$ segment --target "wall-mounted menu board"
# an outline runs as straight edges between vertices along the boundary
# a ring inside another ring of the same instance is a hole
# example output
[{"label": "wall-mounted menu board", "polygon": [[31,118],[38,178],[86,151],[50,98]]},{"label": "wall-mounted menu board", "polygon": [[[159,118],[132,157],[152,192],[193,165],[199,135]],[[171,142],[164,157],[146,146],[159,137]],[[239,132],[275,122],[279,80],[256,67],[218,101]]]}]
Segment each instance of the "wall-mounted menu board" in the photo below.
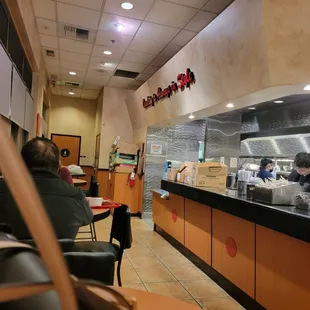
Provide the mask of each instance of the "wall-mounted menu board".
[{"label": "wall-mounted menu board", "polygon": [[11,106],[11,118],[13,122],[14,122],[21,127],[24,128],[25,114],[26,91],[26,88],[24,84],[15,67],[13,67],[12,91]]},{"label": "wall-mounted menu board", "polygon": [[10,111],[10,101],[11,85],[12,63],[7,54],[3,48],[1,44],[0,45],[0,99],[1,97],[0,104],[0,114],[4,115],[5,117],[9,117]]},{"label": "wall-mounted menu board", "polygon": [[34,121],[34,102],[27,90],[26,92],[26,99],[25,116],[24,129],[30,133],[34,132],[33,131]]}]

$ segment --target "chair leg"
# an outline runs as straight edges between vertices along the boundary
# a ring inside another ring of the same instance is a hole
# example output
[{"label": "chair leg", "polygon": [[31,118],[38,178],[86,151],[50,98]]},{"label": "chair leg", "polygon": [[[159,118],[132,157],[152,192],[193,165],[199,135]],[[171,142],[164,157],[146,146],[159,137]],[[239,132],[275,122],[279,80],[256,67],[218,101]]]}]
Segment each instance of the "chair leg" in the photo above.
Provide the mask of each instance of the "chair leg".
[{"label": "chair leg", "polygon": [[94,241],[98,241],[97,240],[96,232],[95,223],[91,223],[93,230],[94,237]]},{"label": "chair leg", "polygon": [[90,226],[91,240],[94,241],[94,236],[92,224],[91,222]]},{"label": "chair leg", "polygon": [[117,268],[117,272],[118,286],[121,287],[122,287],[121,274],[120,275],[121,267],[121,258],[118,262]]}]

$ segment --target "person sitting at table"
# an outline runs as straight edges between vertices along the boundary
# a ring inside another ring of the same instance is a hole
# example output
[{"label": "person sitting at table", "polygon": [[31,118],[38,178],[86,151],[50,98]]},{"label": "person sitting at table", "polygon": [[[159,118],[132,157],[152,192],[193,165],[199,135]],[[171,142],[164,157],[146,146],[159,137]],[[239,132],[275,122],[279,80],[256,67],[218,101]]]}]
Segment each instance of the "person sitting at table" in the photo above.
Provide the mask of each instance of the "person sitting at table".
[{"label": "person sitting at table", "polygon": [[[85,196],[81,190],[70,185],[60,178],[58,173],[60,153],[58,148],[54,142],[45,138],[41,138],[37,137],[27,142],[22,149],[21,154],[24,161],[29,170],[50,220],[52,224],[56,235],[58,239],[66,239],[64,238],[74,239],[76,236],[80,227],[91,223],[93,216],[90,206]],[[0,180],[0,223],[8,224],[12,226],[14,235],[19,239],[33,239],[26,226],[22,217],[4,180]]]},{"label": "person sitting at table", "polygon": [[67,167],[62,165],[61,161],[59,161],[59,168],[58,173],[61,179],[62,179],[66,182],[71,185],[73,185],[73,181],[70,171]]}]

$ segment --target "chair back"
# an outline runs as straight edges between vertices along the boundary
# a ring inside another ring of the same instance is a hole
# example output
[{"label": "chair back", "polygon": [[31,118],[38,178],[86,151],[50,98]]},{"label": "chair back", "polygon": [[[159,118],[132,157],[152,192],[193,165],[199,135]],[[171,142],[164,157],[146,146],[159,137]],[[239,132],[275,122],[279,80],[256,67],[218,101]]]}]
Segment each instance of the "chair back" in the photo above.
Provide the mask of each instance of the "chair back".
[{"label": "chair back", "polygon": [[110,239],[110,244],[114,238],[115,239],[120,242],[120,249],[122,250],[131,248],[132,240],[131,219],[131,214],[128,206],[126,205],[122,205],[118,208],[114,209]]},{"label": "chair back", "polygon": [[96,179],[95,176],[91,176],[89,192],[89,196],[92,197],[98,197],[99,195],[99,184]]}]

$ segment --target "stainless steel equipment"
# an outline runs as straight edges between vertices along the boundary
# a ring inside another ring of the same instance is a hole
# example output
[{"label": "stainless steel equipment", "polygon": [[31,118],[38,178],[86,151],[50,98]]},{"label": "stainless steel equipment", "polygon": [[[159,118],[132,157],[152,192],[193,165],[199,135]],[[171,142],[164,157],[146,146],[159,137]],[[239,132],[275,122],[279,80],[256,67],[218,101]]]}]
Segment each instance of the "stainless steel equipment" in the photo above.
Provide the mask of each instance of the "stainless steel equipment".
[{"label": "stainless steel equipment", "polygon": [[247,192],[247,184],[250,184],[246,181],[244,181],[238,180],[237,185],[237,191],[239,196],[246,196]]},{"label": "stainless steel equipment", "polygon": [[237,181],[236,183],[237,178],[237,174],[235,173],[229,173],[227,176],[226,184],[226,188],[231,189],[236,189]]},{"label": "stainless steel equipment", "polygon": [[255,191],[255,201],[256,201],[272,205],[294,205],[295,203],[295,197],[298,192],[302,192],[303,190],[299,183],[290,182],[286,185],[284,185],[277,187],[271,188],[273,187],[268,187],[256,186]]}]

